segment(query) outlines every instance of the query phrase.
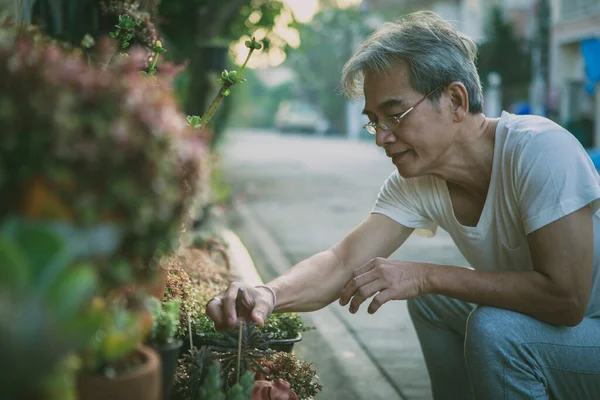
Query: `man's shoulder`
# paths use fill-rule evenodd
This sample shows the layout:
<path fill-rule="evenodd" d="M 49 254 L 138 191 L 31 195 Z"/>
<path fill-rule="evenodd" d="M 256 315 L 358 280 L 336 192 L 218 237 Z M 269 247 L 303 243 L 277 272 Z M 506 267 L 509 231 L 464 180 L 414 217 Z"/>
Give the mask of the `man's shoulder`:
<path fill-rule="evenodd" d="M 565 150 L 573 146 L 579 147 L 577 139 L 567 130 L 555 122 L 545 117 L 534 115 L 511 115 L 505 126 L 505 137 L 504 141 L 505 149 L 516 155 L 526 155 L 531 152 L 543 152 L 547 149 L 557 146 L 565 146 Z"/>

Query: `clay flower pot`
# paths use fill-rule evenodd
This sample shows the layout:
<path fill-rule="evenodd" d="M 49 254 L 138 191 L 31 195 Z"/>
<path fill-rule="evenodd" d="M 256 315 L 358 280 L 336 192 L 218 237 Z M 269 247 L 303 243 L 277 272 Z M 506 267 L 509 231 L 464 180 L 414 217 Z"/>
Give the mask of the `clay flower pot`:
<path fill-rule="evenodd" d="M 278 379 L 275 381 L 259 380 L 255 381 L 255 385 L 251 395 L 251 400 L 299 400 L 298 396 L 290 389 L 290 384 L 282 379 Z"/>
<path fill-rule="evenodd" d="M 77 391 L 79 400 L 161 400 L 161 375 L 160 360 L 158 354 L 148 346 L 142 345 L 136 350 L 146 362 L 114 378 L 108 378 L 104 376 L 91 374 L 81 375 L 77 378 Z"/>

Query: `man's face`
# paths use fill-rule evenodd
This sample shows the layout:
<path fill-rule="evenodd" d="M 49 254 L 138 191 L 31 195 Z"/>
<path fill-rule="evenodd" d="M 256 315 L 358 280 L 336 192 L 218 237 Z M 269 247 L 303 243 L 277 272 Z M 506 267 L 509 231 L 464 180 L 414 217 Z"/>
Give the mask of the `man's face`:
<path fill-rule="evenodd" d="M 389 122 L 394 128 L 388 131 L 378 129 L 376 136 L 377 145 L 384 148 L 401 175 L 405 178 L 426 175 L 434 172 L 439 162 L 451 143 L 452 133 L 452 118 L 449 111 L 451 106 L 449 101 L 443 94 L 437 109 L 429 100 L 423 101 L 396 124 L 387 117 L 402 114 L 424 97 L 424 94 L 418 92 L 411 87 L 408 64 L 401 61 L 394 64 L 387 73 L 366 73 L 364 82 L 365 108 L 364 112 L 371 121 L 382 121 Z"/>

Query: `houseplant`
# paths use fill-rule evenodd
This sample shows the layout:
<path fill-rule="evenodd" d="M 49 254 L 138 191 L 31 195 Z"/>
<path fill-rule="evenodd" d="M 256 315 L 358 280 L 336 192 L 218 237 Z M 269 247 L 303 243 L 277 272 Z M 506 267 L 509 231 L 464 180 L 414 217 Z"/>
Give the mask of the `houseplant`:
<path fill-rule="evenodd" d="M 0 387 L 5 398 L 37 398 L 70 400 L 75 398 L 74 385 L 75 375 L 80 364 L 78 353 L 92 339 L 99 322 L 99 313 L 93 303 L 98 289 L 98 280 L 93 266 L 86 262 L 77 262 L 72 244 L 49 224 L 27 221 L 21 218 L 10 218 L 3 221 L 0 226 L 0 323 L 0 354 Z"/>
<path fill-rule="evenodd" d="M 174 375 L 177 367 L 177 363 L 182 345 L 182 340 L 176 338 L 177 331 L 180 323 L 179 315 L 180 313 L 180 299 L 173 299 L 163 302 L 153 297 L 149 297 L 147 301 L 152 317 L 152 329 L 147 341 L 150 346 L 156 350 L 159 355 L 161 360 L 162 382 L 162 399 L 168 399 L 172 390 Z"/>
<path fill-rule="evenodd" d="M 0 122 L 3 126 L 0 142 L 0 187 L 3 195 L 0 201 L 0 220 L 21 219 L 29 223 L 44 223 L 68 242 L 73 258 L 66 267 L 82 264 L 96 276 L 95 297 L 82 316 L 93 318 L 88 337 L 77 335 L 85 318 L 78 318 L 75 323 L 56 326 L 61 319 L 50 312 L 37 322 L 49 325 L 46 346 L 58 353 L 46 363 L 28 389 L 61 381 L 72 398 L 76 372 L 79 398 L 115 398 L 119 392 L 129 398 L 153 399 L 159 396 L 160 373 L 157 354 L 141 343 L 150 330 L 149 315 L 141 306 L 145 290 L 158 277 L 154 258 L 174 248 L 197 183 L 197 158 L 202 156 L 203 146 L 195 141 L 183 115 L 179 111 L 168 83 L 157 77 L 140 76 L 139 71 L 147 60 L 145 52 L 131 51 L 128 58 L 105 51 L 115 48 L 100 41 L 96 60 L 111 60 L 110 64 L 90 65 L 83 53 L 53 41 L 31 26 L 16 26 L 5 23 L 0 28 L 0 71 L 5 78 L 0 83 Z M 20 268 L 3 269 L 2 279 L 24 279 Z M 43 308 L 36 288 L 34 300 L 8 299 L 16 304 L 33 304 Z M 133 395 L 127 390 L 145 376 L 149 380 Z M 42 265 L 40 272 L 46 278 L 56 267 Z M 39 254 L 41 249 L 33 247 L 28 253 Z"/>
<path fill-rule="evenodd" d="M 125 297 L 106 301 L 100 298 L 98 308 L 102 309 L 102 318 L 100 326 L 96 331 L 93 339 L 81 353 L 82 361 L 82 369 L 77 378 L 77 392 L 80 400 L 97 400 L 104 399 L 127 400 L 160 400 L 161 376 L 159 356 L 149 347 L 141 344 L 151 329 L 152 322 L 150 314 L 125 303 Z"/>
<path fill-rule="evenodd" d="M 296 313 L 286 312 L 288 313 L 282 313 L 270 314 L 267 318 L 261 330 L 272 334 L 274 338 L 271 343 L 271 348 L 277 351 L 292 352 L 294 344 L 302 340 L 302 332 L 305 332 L 314 329 L 314 327 L 306 327 L 300 315 Z"/>

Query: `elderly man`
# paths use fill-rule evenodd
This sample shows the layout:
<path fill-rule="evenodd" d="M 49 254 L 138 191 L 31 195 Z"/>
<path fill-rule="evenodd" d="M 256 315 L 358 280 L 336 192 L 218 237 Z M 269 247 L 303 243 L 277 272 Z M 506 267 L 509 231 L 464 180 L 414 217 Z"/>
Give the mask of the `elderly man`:
<path fill-rule="evenodd" d="M 344 67 L 341 84 L 348 96 L 362 92 L 365 100 L 364 112 L 370 120 L 365 126 L 397 168 L 383 184 L 373 209 L 363 222 L 333 247 L 303 261 L 265 286 L 251 287 L 236 282 L 206 307 L 218 330 L 233 325 L 237 321 L 236 298 L 243 287 L 241 316 L 261 324 L 270 312 L 315 311 L 337 300 L 354 314 L 368 298 L 370 314 L 391 300 L 408 300 L 408 308 L 420 340 L 432 384 L 434 399 L 600 399 L 600 251 L 600 217 L 596 212 L 600 204 L 600 180 L 593 165 L 579 142 L 559 125 L 539 116 L 517 116 L 505 113 L 498 119 L 487 118 L 482 112 L 482 91 L 475 65 L 476 47 L 473 41 L 433 13 L 421 12 L 384 25 L 366 40 Z M 473 269 L 425 263 L 388 260 L 414 230 L 435 232 L 438 225 L 447 230 Z"/>

